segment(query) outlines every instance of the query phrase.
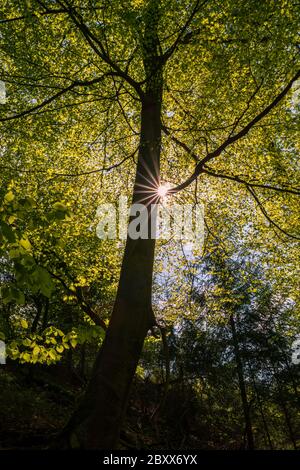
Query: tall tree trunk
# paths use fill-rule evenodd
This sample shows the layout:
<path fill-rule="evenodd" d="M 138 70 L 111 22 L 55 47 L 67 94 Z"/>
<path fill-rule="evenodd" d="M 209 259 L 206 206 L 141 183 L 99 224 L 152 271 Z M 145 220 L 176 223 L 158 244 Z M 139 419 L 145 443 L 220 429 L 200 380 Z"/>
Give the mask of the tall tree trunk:
<path fill-rule="evenodd" d="M 263 403 L 260 396 L 258 388 L 256 384 L 255 376 L 253 371 L 250 364 L 250 366 L 249 366 L 254 390 L 256 395 L 260 414 L 262 419 L 265 434 L 267 437 L 268 445 L 271 451 L 272 449 L 273 451 L 273 446 L 270 433 L 268 424 L 265 415 L 263 405 Z"/>
<path fill-rule="evenodd" d="M 250 413 L 249 405 L 248 401 L 244 377 L 244 373 L 242 361 L 240 356 L 240 352 L 238 340 L 236 331 L 235 322 L 232 314 L 230 317 L 230 323 L 232 335 L 234 350 L 236 364 L 240 391 L 243 409 L 245 421 L 245 427 L 247 438 L 248 449 L 253 451 L 254 447 L 254 442 L 252 428 Z"/>
<path fill-rule="evenodd" d="M 36 308 L 36 315 L 32 323 L 31 329 L 31 333 L 35 333 L 37 329 L 38 325 L 41 315 L 43 307 L 42 300 L 40 296 L 36 296 L 34 299 L 35 306 Z"/>
<path fill-rule="evenodd" d="M 274 361 L 271 361 L 273 374 L 276 382 L 277 384 L 278 402 L 282 409 L 285 420 L 287 430 L 288 430 L 289 437 L 294 449 L 297 450 L 298 448 L 292 424 L 289 412 L 284 399 L 284 392 L 282 386 L 281 381 L 276 371 L 276 367 L 273 362 Z"/>
<path fill-rule="evenodd" d="M 116 447 L 127 404 L 130 388 L 141 353 L 144 341 L 148 331 L 155 323 L 151 302 L 153 269 L 155 242 L 154 238 L 132 240 L 128 235 L 121 271 L 117 294 L 110 322 L 105 339 L 97 358 L 89 385 L 84 398 L 65 429 L 65 434 L 68 439 L 68 445 L 90 449 L 110 449 Z M 141 203 L 147 206 L 149 227 L 154 216 L 151 206 L 159 180 L 161 136 L 162 65 L 159 57 L 157 29 L 159 17 L 159 0 L 150 0 L 146 16 L 143 49 L 146 80 L 146 90 L 142 100 L 140 144 L 133 196 L 133 203 Z"/>

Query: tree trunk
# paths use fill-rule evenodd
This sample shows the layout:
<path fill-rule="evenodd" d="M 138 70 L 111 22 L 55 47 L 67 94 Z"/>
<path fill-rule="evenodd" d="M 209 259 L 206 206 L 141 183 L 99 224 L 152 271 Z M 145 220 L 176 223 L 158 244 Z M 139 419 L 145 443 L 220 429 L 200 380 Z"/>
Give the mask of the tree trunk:
<path fill-rule="evenodd" d="M 36 332 L 41 315 L 43 307 L 42 301 L 41 297 L 37 296 L 34 299 L 35 306 L 36 308 L 36 315 L 32 323 L 31 329 L 31 333 L 36 333 Z"/>
<path fill-rule="evenodd" d="M 120 430 L 126 409 L 130 388 L 141 353 L 144 341 L 148 331 L 155 323 L 151 302 L 153 269 L 155 242 L 154 238 L 132 240 L 128 235 L 127 239 L 117 294 L 110 322 L 105 339 L 95 363 L 93 373 L 84 398 L 65 429 L 64 434 L 67 438 L 68 446 L 89 449 L 112 449 L 117 446 Z M 159 58 L 157 31 L 158 17 L 158 0 L 150 0 L 145 22 L 144 45 L 144 64 L 147 86 L 142 100 L 140 144 L 133 196 L 133 203 L 142 203 L 147 206 L 149 226 L 154 215 L 151 209 L 159 181 L 161 132 L 162 65 Z"/>
<path fill-rule="evenodd" d="M 281 406 L 285 420 L 287 430 L 288 430 L 290 440 L 292 444 L 294 449 L 297 450 L 298 448 L 291 420 L 286 404 L 284 400 L 284 395 L 280 379 L 278 376 L 273 362 L 271 362 L 272 364 L 272 369 L 277 385 L 277 389 L 279 405 Z"/>
<path fill-rule="evenodd" d="M 271 451 L 272 449 L 273 451 L 273 446 L 270 433 L 268 424 L 265 415 L 263 405 L 263 403 L 260 396 L 259 391 L 256 384 L 255 377 L 254 373 L 251 367 L 252 366 L 249 366 L 254 390 L 256 395 L 260 414 L 262 419 L 264 431 L 266 436 L 267 436 L 268 445 Z"/>
<path fill-rule="evenodd" d="M 249 405 L 248 401 L 244 377 L 243 365 L 241 360 L 239 347 L 238 340 L 236 332 L 235 322 L 233 317 L 231 314 L 230 319 L 230 323 L 233 341 L 234 351 L 238 377 L 240 391 L 245 421 L 245 427 L 247 438 L 248 449 L 253 451 L 254 447 L 254 442 L 252 428 L 250 413 Z"/>

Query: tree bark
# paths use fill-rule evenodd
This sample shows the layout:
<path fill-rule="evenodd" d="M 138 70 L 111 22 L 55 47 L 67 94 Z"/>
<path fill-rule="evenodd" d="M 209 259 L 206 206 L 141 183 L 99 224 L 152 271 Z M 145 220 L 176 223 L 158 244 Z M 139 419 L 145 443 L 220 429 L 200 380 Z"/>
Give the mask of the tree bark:
<path fill-rule="evenodd" d="M 65 445 L 89 449 L 114 449 L 117 445 L 121 427 L 126 410 L 130 388 L 141 353 L 144 341 L 148 331 L 155 323 L 151 302 L 155 239 L 151 238 L 134 240 L 128 236 L 127 238 L 117 294 L 109 326 L 102 346 L 95 363 L 93 373 L 84 398 L 63 432 Z M 149 227 L 152 219 L 155 215 L 151 209 L 159 180 L 161 136 L 162 64 L 159 57 L 157 29 L 159 14 L 159 0 L 150 0 L 146 16 L 143 49 L 144 51 L 144 66 L 146 78 L 146 89 L 142 99 L 140 143 L 133 197 L 133 203 L 142 203 L 147 206 Z"/>

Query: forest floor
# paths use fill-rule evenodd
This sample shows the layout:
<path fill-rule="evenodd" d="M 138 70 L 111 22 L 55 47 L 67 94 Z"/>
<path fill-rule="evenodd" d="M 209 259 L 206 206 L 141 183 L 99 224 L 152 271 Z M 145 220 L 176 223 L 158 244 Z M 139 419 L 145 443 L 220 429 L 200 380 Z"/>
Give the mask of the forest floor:
<path fill-rule="evenodd" d="M 47 449 L 54 436 L 63 428 L 76 405 L 84 389 L 84 384 L 76 374 L 66 374 L 66 370 L 61 370 L 54 367 L 47 369 L 36 367 L 32 369 L 26 366 L 15 369 L 0 367 L 0 450 L 35 449 Z M 191 434 L 187 435 L 187 422 L 184 418 L 180 425 L 174 421 L 172 416 L 161 416 L 157 407 L 160 400 L 160 391 L 158 387 L 136 381 L 133 387 L 127 418 L 121 435 L 120 448 L 127 449 L 175 449 L 187 447 L 197 448 L 201 447 L 198 437 Z"/>
<path fill-rule="evenodd" d="M 74 405 L 76 396 L 70 390 L 61 388 L 55 383 L 39 374 L 39 378 L 33 378 L 30 373 L 23 371 L 17 374 L 0 369 L 0 398 L 1 402 L 0 411 L 0 449 L 35 449 L 46 448 L 51 438 L 62 428 Z"/>
<path fill-rule="evenodd" d="M 38 367 L 31 368 L 18 366 L 18 369 L 0 367 L 0 450 L 37 449 L 47 449 L 52 440 L 63 428 L 76 405 L 84 389 L 85 385 L 76 374 L 67 373 L 65 369 L 53 367 L 48 368 Z M 162 411 L 159 407 L 162 395 L 162 390 L 160 386 L 151 382 L 136 380 L 133 386 L 127 417 L 121 434 L 120 449 L 167 449 L 171 450 L 188 449 L 204 449 L 223 448 L 222 443 L 216 444 L 215 440 L 210 439 L 206 429 L 202 429 L 199 420 L 195 420 L 195 413 L 192 406 L 192 399 L 186 395 L 185 400 L 181 398 L 179 389 L 169 392 L 167 404 Z M 239 448 L 233 443 L 230 448 Z"/>

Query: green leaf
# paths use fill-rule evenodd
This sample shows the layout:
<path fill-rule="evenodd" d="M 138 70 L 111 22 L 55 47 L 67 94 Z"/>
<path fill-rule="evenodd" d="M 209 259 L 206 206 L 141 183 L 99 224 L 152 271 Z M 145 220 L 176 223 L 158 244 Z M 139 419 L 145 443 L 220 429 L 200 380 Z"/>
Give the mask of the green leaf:
<path fill-rule="evenodd" d="M 12 215 L 10 217 L 9 215 L 8 221 L 10 225 L 13 224 L 16 219 L 16 216 Z"/>
<path fill-rule="evenodd" d="M 4 237 L 9 243 L 13 243 L 16 241 L 16 237 L 14 232 L 10 226 L 3 221 L 2 222 L 1 220 L 0 225 L 1 232 Z"/>
<path fill-rule="evenodd" d="M 16 303 L 21 305 L 25 303 L 25 298 L 24 294 L 20 290 L 13 286 L 3 286 L 1 289 L 1 296 L 3 299 L 4 304 L 6 304 L 10 302 L 11 301 L 15 301 Z"/>
<path fill-rule="evenodd" d="M 35 261 L 33 257 L 27 254 L 26 254 L 22 256 L 22 260 L 20 261 L 23 266 L 27 268 L 33 268 L 31 267 L 35 266 Z"/>
<path fill-rule="evenodd" d="M 9 251 L 9 255 L 11 259 L 15 259 L 20 257 L 22 253 L 21 253 L 20 249 L 12 249 L 10 250 Z"/>
<path fill-rule="evenodd" d="M 49 357 L 54 360 L 58 359 L 57 358 L 57 356 L 54 350 L 49 350 L 48 353 Z"/>
<path fill-rule="evenodd" d="M 32 342 L 30 338 L 26 337 L 27 338 L 23 339 L 22 344 L 23 345 L 27 347 L 30 347 L 32 344 Z"/>
<path fill-rule="evenodd" d="M 42 267 L 38 266 L 37 266 L 33 273 L 31 275 L 31 279 L 37 290 L 40 290 L 42 294 L 49 298 L 54 289 L 54 285 L 51 277 L 47 270 Z"/>
<path fill-rule="evenodd" d="M 55 202 L 57 203 L 53 204 L 52 210 L 50 213 L 50 219 L 54 219 L 61 220 L 65 219 L 65 218 L 69 213 L 69 211 L 67 207 L 64 203 L 60 202 Z"/>
<path fill-rule="evenodd" d="M 28 352 L 24 352 L 20 354 L 20 358 L 25 362 L 30 362 L 31 358 L 30 354 Z"/>
<path fill-rule="evenodd" d="M 22 238 L 19 242 L 19 245 L 25 249 L 26 251 L 30 251 L 32 247 L 31 244 L 28 239 L 26 239 Z"/>
<path fill-rule="evenodd" d="M 35 202 L 34 199 L 30 198 L 31 197 L 28 197 L 24 198 L 18 199 L 19 206 L 20 204 L 24 209 L 28 210 L 34 207 L 35 206 Z"/>
<path fill-rule="evenodd" d="M 33 349 L 32 354 L 34 355 L 32 356 L 37 356 L 40 352 L 40 348 L 37 344 Z"/>
<path fill-rule="evenodd" d="M 9 202 L 13 201 L 15 197 L 12 191 L 9 191 L 9 193 L 8 191 L 4 197 L 4 201 L 9 203 Z"/>
<path fill-rule="evenodd" d="M 28 328 L 28 324 L 27 320 L 23 319 L 21 319 L 20 323 L 22 327 L 22 328 L 26 329 Z"/>

